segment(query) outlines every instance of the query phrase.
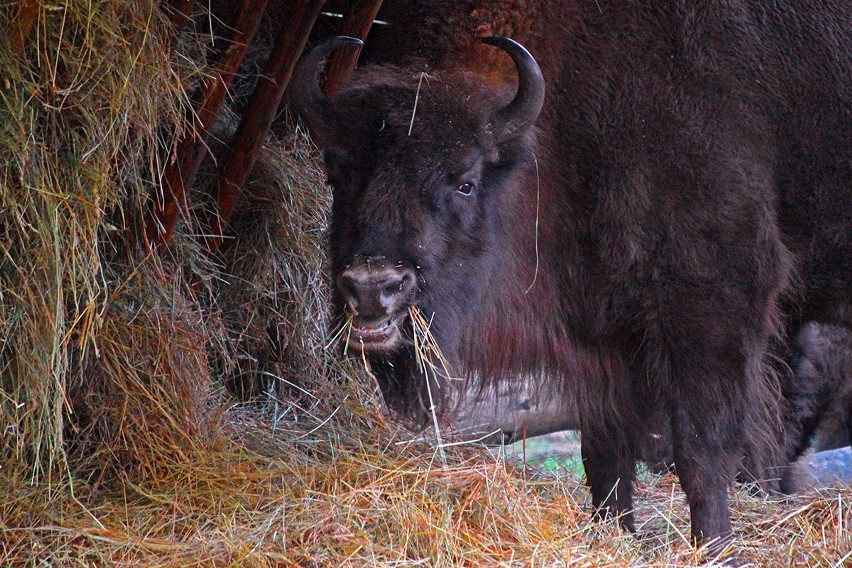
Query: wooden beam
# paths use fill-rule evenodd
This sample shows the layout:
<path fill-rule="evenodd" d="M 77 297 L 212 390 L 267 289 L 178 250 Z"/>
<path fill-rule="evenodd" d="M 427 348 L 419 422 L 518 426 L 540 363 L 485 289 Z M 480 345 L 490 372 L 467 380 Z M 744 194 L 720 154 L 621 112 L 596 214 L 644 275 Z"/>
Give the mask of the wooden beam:
<path fill-rule="evenodd" d="M 198 89 L 193 96 L 193 105 L 196 109 L 196 125 L 192 132 L 178 144 L 176 159 L 168 164 L 162 178 L 162 193 L 146 223 L 145 236 L 152 249 L 168 243 L 173 236 L 176 224 L 182 210 L 186 210 L 186 195 L 194 180 L 205 153 L 210 131 L 250 43 L 256 32 L 267 5 L 267 0 L 241 0 L 235 19 L 232 24 L 233 34 L 229 41 L 229 45 L 218 65 L 214 80 Z"/>
<path fill-rule="evenodd" d="M 310 32 L 323 5 L 324 0 L 296 0 L 278 35 L 278 39 L 268 60 L 261 78 L 236 133 L 229 144 L 230 152 L 223 162 L 216 189 L 217 211 L 209 223 L 209 230 L 205 231 L 205 242 L 209 251 L 214 252 L 218 249 L 240 193 L 255 163 L 263 142 L 277 112 L 296 63 L 307 42 Z"/>
<path fill-rule="evenodd" d="M 355 0 L 349 13 L 345 18 L 341 26 L 340 35 L 354 37 L 365 41 L 378 12 L 382 4 L 382 0 Z M 341 85 L 345 83 L 354 71 L 361 51 L 360 47 L 356 49 L 339 50 L 332 55 L 330 61 L 326 75 L 325 84 L 326 91 L 331 97 Z"/>
<path fill-rule="evenodd" d="M 15 56 L 21 55 L 23 49 L 32 27 L 36 20 L 39 13 L 40 3 L 36 0 L 21 0 L 19 4 L 19 8 L 12 27 L 13 28 L 9 40 L 9 45 L 12 52 Z"/>
<path fill-rule="evenodd" d="M 173 33 L 177 34 L 188 22 L 193 10 L 195 4 L 195 0 L 163 0 L 161 3 L 163 11 L 168 15 L 173 27 Z"/>
<path fill-rule="evenodd" d="M 533 378 L 512 380 L 484 390 L 473 384 L 452 394 L 459 399 L 454 401 L 454 411 L 448 418 L 457 434 L 463 439 L 478 440 L 488 444 L 511 443 L 527 437 L 533 437 L 565 430 L 580 429 L 579 409 L 576 398 L 567 390 L 555 396 L 554 392 L 537 388 Z"/>

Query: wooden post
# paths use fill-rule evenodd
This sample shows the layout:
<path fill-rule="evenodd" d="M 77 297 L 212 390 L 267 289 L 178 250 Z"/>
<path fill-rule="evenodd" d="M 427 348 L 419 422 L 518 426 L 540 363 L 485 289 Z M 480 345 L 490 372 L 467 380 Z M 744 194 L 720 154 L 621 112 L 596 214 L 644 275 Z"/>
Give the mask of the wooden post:
<path fill-rule="evenodd" d="M 350 14 L 344 18 L 339 35 L 354 37 L 364 41 L 382 4 L 382 0 L 354 0 Z M 325 80 L 326 92 L 331 96 L 348 80 L 355 68 L 360 54 L 361 48 L 355 49 L 339 50 L 331 56 Z"/>
<path fill-rule="evenodd" d="M 234 32 L 229 45 L 218 66 L 215 80 L 206 86 L 199 87 L 193 98 L 193 105 L 197 110 L 197 123 L 192 133 L 182 140 L 177 148 L 177 159 L 168 164 L 162 178 L 162 201 L 158 200 L 146 224 L 145 235 L 152 248 L 168 243 L 172 238 L 181 209 L 186 210 L 186 192 L 193 182 L 207 147 L 206 143 L 212 126 L 251 40 L 256 32 L 267 5 L 267 0 L 242 0 L 232 26 Z"/>
<path fill-rule="evenodd" d="M 230 143 L 230 153 L 223 162 L 215 195 L 218 207 L 204 238 L 209 252 L 215 252 L 221 244 L 225 228 L 232 214 L 240 193 L 256 161 L 259 151 L 277 112 L 296 63 L 307 41 L 308 37 L 323 4 L 324 0 L 296 0 L 279 33 L 279 37 L 267 62 L 263 74 L 240 124 Z"/>
<path fill-rule="evenodd" d="M 177 34 L 189 20 L 195 4 L 195 0 L 163 0 L 162 4 L 164 12 L 168 15 L 173 27 L 173 33 Z"/>
<path fill-rule="evenodd" d="M 32 27 L 37 18 L 39 11 L 39 4 L 38 0 L 21 0 L 20 2 L 17 16 L 12 26 L 11 36 L 9 39 L 9 45 L 13 54 L 17 56 L 21 54 Z"/>

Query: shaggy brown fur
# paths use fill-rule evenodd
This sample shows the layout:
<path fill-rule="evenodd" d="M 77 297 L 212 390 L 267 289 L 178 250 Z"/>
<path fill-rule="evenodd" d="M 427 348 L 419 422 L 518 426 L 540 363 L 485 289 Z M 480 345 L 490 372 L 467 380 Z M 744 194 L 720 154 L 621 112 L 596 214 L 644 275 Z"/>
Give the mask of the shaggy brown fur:
<path fill-rule="evenodd" d="M 576 1 L 541 21 L 543 30 L 528 43 L 540 62 L 547 85 L 546 104 L 535 125 L 507 139 L 497 139 L 499 109 L 509 98 L 473 54 L 461 51 L 440 57 L 436 74 L 423 78 L 420 67 L 397 56 L 399 67 L 368 66 L 332 100 L 305 108 L 312 131 L 325 149 L 328 174 L 334 190 L 331 248 L 339 317 L 352 316 L 351 344 L 361 340 L 389 405 L 422 421 L 429 406 L 425 379 L 414 364 L 410 331 L 400 325 L 410 304 L 432 319 L 432 330 L 454 373 L 497 379 L 519 374 L 536 376 L 555 389 L 569 376 L 579 392 L 583 459 L 595 506 L 601 516 L 619 514 L 625 527 L 633 529 L 631 484 L 640 447 L 659 422 L 671 420 L 675 462 L 690 507 L 693 536 L 701 541 L 730 534 L 727 489 L 744 454 L 756 456 L 750 473 L 762 478 L 780 458 L 778 384 L 771 367 L 772 343 L 806 320 L 852 324 L 852 189 L 850 163 L 852 45 L 842 39 L 852 17 L 849 4 L 742 1 L 610 2 Z M 461 15 L 450 2 L 421 3 L 420 10 Z M 315 71 L 302 69 L 295 76 L 304 102 Z M 433 397 L 447 377 L 431 374 Z M 543 2 L 533 13 L 546 13 L 550 6 Z"/>

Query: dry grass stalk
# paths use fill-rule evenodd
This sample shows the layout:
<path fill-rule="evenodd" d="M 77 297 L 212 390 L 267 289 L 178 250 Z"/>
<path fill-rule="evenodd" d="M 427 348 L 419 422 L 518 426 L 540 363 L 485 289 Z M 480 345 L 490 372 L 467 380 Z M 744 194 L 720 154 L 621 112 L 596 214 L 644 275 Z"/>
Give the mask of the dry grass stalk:
<path fill-rule="evenodd" d="M 439 453 L 442 463 L 446 464 L 446 455 L 437 413 L 438 405 L 436 398 L 439 393 L 433 393 L 431 376 L 439 376 L 451 381 L 451 375 L 446 360 L 441 352 L 440 347 L 430 331 L 431 320 L 427 321 L 423 314 L 417 306 L 410 306 L 409 315 L 413 328 L 414 354 L 419 369 L 426 383 L 434 429 Z"/>

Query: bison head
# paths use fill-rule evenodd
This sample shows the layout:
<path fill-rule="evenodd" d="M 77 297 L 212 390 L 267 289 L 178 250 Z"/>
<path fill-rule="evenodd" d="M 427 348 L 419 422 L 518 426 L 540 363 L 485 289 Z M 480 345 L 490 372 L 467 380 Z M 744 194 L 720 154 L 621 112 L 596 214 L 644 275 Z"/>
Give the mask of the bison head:
<path fill-rule="evenodd" d="M 351 38 L 338 37 L 318 44 L 303 57 L 293 77 L 297 104 L 324 154 L 329 183 L 333 188 L 333 206 L 330 233 L 330 253 L 336 315 L 347 323 L 348 345 L 367 356 L 375 368 L 388 405 L 410 414 L 421 398 L 423 381 L 412 362 L 414 337 L 410 320 L 413 307 L 429 322 L 431 333 L 451 367 L 459 363 L 459 334 L 480 302 L 498 265 L 500 235 L 507 221 L 500 211 L 505 192 L 532 163 L 533 125 L 543 105 L 544 81 L 536 61 L 521 45 L 507 38 L 494 37 L 483 40 L 507 52 L 518 71 L 518 90 L 510 101 L 503 88 L 490 87 L 469 73 L 431 76 L 408 68 L 373 66 L 363 69 L 331 99 L 321 92 L 316 71 L 323 58 L 335 48 L 358 43 Z"/>

